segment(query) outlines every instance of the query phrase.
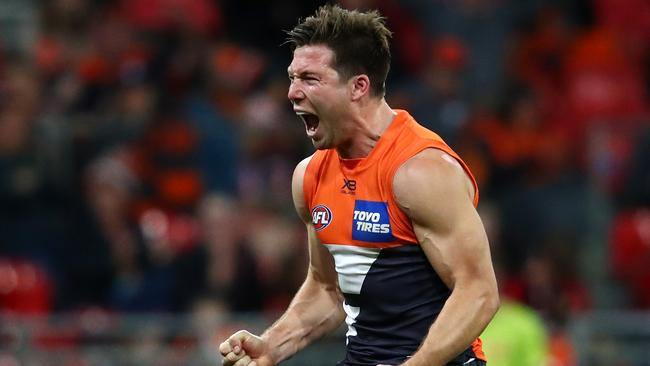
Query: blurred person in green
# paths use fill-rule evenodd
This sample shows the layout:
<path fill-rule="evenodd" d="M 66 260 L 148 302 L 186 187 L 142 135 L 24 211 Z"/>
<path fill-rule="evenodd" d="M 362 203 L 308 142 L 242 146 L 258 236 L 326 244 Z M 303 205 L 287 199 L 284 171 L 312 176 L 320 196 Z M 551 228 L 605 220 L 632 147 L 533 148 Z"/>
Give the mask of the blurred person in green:
<path fill-rule="evenodd" d="M 503 295 L 500 308 L 491 322 L 480 337 L 483 341 L 483 349 L 490 362 L 490 366 L 542 366 L 547 364 L 548 348 L 548 337 L 542 318 L 531 308 Z"/>
<path fill-rule="evenodd" d="M 489 204 L 483 204 L 479 212 L 484 225 L 493 253 L 493 264 L 497 280 L 501 302 L 500 308 L 481 335 L 482 345 L 485 354 L 489 361 L 488 366 L 550 366 L 550 339 L 544 319 L 535 309 L 523 303 L 524 293 L 523 284 L 524 278 L 510 274 L 505 261 L 505 249 L 502 244 L 501 233 L 503 226 L 500 219 L 502 215 L 498 206 Z M 533 275 L 539 279 L 539 273 Z"/>

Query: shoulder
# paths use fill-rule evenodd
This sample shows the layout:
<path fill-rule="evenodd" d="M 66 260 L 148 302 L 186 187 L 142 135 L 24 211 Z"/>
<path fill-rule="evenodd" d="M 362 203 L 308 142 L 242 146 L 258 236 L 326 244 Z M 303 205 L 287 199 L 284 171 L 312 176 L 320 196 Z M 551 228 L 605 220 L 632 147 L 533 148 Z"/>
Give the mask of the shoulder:
<path fill-rule="evenodd" d="M 293 177 L 294 181 L 295 180 L 297 176 L 301 178 L 305 173 L 307 169 L 307 167 L 314 156 L 316 154 L 313 154 L 305 158 L 297 164 L 294 170 Z"/>
<path fill-rule="evenodd" d="M 467 173 L 457 159 L 448 153 L 440 149 L 434 148 L 428 148 L 421 151 L 405 161 L 396 170 L 393 184 L 396 189 L 404 188 L 409 189 L 413 186 L 417 187 L 422 184 L 431 185 L 435 185 L 439 184 L 444 186 L 459 183 L 469 188 Z"/>
<path fill-rule="evenodd" d="M 292 181 L 292 194 L 294 203 L 296 210 L 300 216 L 304 220 L 309 220 L 309 214 L 307 206 L 304 195 L 304 179 L 307 168 L 314 155 L 311 155 L 298 163 L 294 170 Z"/>
<path fill-rule="evenodd" d="M 393 178 L 393 191 L 397 204 L 412 218 L 422 211 L 429 211 L 438 207 L 443 209 L 447 206 L 465 202 L 473 205 L 474 187 L 471 180 L 458 160 L 446 152 L 436 148 L 427 148 L 408 159 L 398 167 Z"/>

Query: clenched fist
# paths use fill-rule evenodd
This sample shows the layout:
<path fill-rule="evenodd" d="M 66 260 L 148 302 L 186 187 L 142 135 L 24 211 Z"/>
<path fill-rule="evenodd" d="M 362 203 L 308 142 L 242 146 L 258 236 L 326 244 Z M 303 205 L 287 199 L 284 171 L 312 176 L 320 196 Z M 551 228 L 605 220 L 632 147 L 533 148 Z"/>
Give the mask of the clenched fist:
<path fill-rule="evenodd" d="M 232 335 L 219 346 L 219 350 L 223 357 L 223 366 L 274 366 L 268 353 L 268 347 L 265 341 L 261 338 L 244 330 L 240 330 Z"/>

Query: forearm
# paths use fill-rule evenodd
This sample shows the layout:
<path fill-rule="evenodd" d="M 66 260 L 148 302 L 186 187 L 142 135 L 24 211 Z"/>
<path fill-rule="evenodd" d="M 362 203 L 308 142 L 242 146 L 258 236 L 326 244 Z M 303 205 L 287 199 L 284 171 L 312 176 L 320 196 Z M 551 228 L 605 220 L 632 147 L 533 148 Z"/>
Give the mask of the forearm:
<path fill-rule="evenodd" d="M 464 288 L 457 287 L 452 293 L 428 333 L 419 350 L 403 366 L 442 366 L 465 350 L 481 333 L 495 314 L 499 303 L 497 291 L 491 290 L 485 290 L 484 286 L 477 285 Z"/>
<path fill-rule="evenodd" d="M 344 318 L 341 299 L 335 285 L 326 285 L 308 277 L 281 318 L 265 331 L 262 337 L 268 344 L 270 354 L 274 365 L 288 358 L 315 340 L 332 331 L 340 325 Z"/>

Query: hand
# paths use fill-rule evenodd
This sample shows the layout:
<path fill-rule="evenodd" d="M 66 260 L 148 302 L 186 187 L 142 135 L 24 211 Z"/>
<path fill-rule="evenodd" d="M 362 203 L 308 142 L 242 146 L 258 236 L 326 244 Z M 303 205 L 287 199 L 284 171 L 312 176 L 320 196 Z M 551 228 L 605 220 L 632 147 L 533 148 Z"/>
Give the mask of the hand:
<path fill-rule="evenodd" d="M 244 330 L 240 330 L 232 335 L 219 346 L 219 350 L 223 357 L 223 366 L 274 366 L 269 355 L 266 342 L 259 337 Z"/>

